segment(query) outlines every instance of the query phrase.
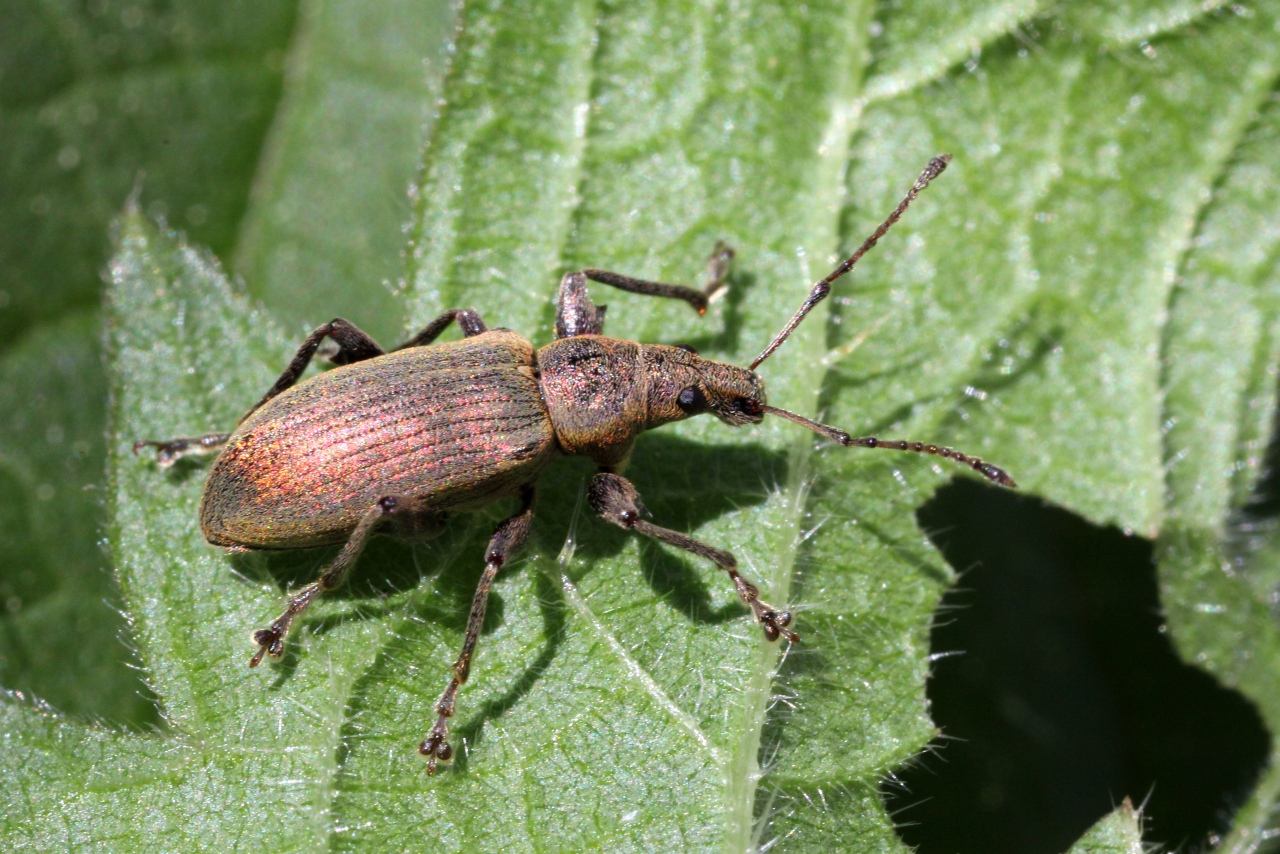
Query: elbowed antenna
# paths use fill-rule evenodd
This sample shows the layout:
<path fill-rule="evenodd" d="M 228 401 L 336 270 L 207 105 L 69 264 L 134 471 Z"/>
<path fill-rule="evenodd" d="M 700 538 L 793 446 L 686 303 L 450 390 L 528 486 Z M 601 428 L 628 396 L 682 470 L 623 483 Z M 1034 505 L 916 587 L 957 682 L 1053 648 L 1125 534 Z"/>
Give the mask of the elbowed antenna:
<path fill-rule="evenodd" d="M 815 284 L 799 309 L 763 351 L 750 365 L 748 369 L 753 371 L 785 341 L 811 310 L 829 294 L 831 284 L 851 270 L 864 254 L 876 245 L 878 241 L 901 216 L 918 194 L 926 188 L 931 181 L 943 172 L 951 158 L 951 154 L 944 154 L 932 159 L 903 199 L 892 213 L 862 244 L 855 253 L 840 264 L 827 276 Z"/>
<path fill-rule="evenodd" d="M 900 440 L 883 440 L 873 437 L 854 438 L 844 431 L 820 423 L 783 409 L 765 405 L 763 412 L 781 417 L 847 447 L 881 448 L 941 456 L 970 467 L 995 484 L 1015 489 L 1018 485 L 1004 470 L 975 456 L 969 455 L 948 447 L 925 443 Z"/>

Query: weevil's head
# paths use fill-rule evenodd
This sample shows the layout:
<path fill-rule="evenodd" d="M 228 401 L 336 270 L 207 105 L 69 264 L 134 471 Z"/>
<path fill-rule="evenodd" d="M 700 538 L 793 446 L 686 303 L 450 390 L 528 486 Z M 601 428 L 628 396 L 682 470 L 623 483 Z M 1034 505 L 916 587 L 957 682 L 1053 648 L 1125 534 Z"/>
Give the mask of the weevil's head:
<path fill-rule="evenodd" d="M 646 429 L 700 414 L 711 414 L 730 425 L 756 424 L 762 422 L 765 412 L 766 398 L 763 381 L 754 372 L 744 368 L 702 358 L 689 346 L 643 345 L 645 366 L 647 375 L 647 418 Z"/>

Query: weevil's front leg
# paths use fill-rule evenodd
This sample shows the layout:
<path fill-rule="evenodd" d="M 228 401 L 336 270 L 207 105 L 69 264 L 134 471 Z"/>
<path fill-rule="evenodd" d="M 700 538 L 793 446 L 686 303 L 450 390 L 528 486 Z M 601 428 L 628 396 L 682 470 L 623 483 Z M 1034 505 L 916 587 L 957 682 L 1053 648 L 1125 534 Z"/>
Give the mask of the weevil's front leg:
<path fill-rule="evenodd" d="M 798 641 L 797 634 L 787 628 L 793 619 L 788 611 L 777 609 L 760 599 L 758 588 L 741 576 L 737 569 L 737 561 L 733 554 L 715 548 L 681 533 L 654 525 L 644 520 L 644 511 L 638 492 L 630 481 L 612 472 L 602 471 L 593 478 L 589 487 L 589 500 L 594 510 L 606 521 L 684 550 L 710 561 L 728 573 L 742 601 L 750 608 L 768 640 L 775 641 L 781 636 L 794 643 Z"/>
<path fill-rule="evenodd" d="M 637 294 L 684 300 L 691 304 L 700 314 L 704 313 L 710 301 L 724 288 L 728 269 L 734 253 L 728 245 L 718 241 L 707 263 L 707 285 L 701 290 L 679 285 L 648 281 L 608 271 L 591 268 L 567 274 L 562 280 L 559 292 L 556 325 L 557 338 L 602 333 L 606 306 L 597 306 L 590 300 L 587 290 L 587 281 L 593 281 Z"/>
<path fill-rule="evenodd" d="M 436 704 L 437 720 L 426 739 L 419 746 L 419 752 L 428 759 L 427 773 L 433 774 L 439 761 L 448 761 L 454 752 L 447 740 L 450 719 L 455 713 L 457 692 L 468 678 L 475 648 L 484 620 L 489 595 L 498 572 L 526 542 L 531 528 L 535 493 L 533 486 L 526 486 L 522 492 L 522 505 L 519 511 L 498 525 L 489 543 L 486 553 L 486 564 L 474 595 L 462 649 L 452 668 L 453 675 L 448 686 Z"/>
<path fill-rule="evenodd" d="M 363 515 L 340 552 L 322 572 L 317 580 L 290 595 L 286 611 L 266 629 L 254 632 L 253 639 L 260 647 L 250 660 L 250 667 L 256 667 L 266 654 L 276 659 L 282 654 L 284 640 L 294 619 L 306 609 L 320 594 L 336 589 L 344 584 L 353 565 L 378 525 L 389 519 L 399 517 L 410 519 L 413 526 L 425 528 L 435 514 L 418 508 L 412 500 L 391 496 L 381 496 Z"/>

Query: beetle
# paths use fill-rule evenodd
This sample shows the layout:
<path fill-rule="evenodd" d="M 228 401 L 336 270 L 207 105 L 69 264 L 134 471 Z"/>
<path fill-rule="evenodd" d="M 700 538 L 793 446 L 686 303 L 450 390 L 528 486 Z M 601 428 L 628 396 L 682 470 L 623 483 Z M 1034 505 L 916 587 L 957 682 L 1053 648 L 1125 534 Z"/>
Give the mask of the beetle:
<path fill-rule="evenodd" d="M 520 507 L 493 532 L 451 679 L 435 707 L 438 718 L 419 748 L 431 773 L 454 752 L 447 738 L 460 687 L 467 681 L 494 577 L 525 543 L 531 530 L 536 480 L 555 457 L 584 455 L 599 467 L 587 490 L 591 508 L 604 520 L 710 561 L 725 572 L 769 641 L 797 642 L 790 613 L 761 600 L 757 587 L 740 574 L 734 554 L 648 521 L 636 488 L 621 474 L 640 432 L 696 415 L 711 414 L 730 426 L 757 424 L 767 415 L 781 417 L 845 446 L 894 449 L 936 455 L 967 465 L 997 485 L 1016 486 L 1006 471 L 977 457 L 933 444 L 860 437 L 767 404 L 763 381 L 756 371 L 865 253 L 872 248 L 950 160 L 946 154 L 931 161 L 893 212 L 851 256 L 815 285 L 797 311 L 747 369 L 702 358 L 692 348 L 632 342 L 603 336 L 604 308 L 589 300 L 588 281 L 643 295 L 684 300 L 701 314 L 724 287 L 732 250 L 718 243 L 708 264 L 708 284 L 701 290 L 591 269 L 566 274 L 560 282 L 555 340 L 539 348 L 510 329 L 489 329 L 473 309 L 449 310 L 390 353 L 349 322 L 338 318 L 310 333 L 280 377 L 231 433 L 135 443 L 134 451 L 151 446 L 162 466 L 189 454 L 218 452 L 204 487 L 199 520 L 207 542 L 234 550 L 292 549 L 341 544 L 341 549 L 312 582 L 289 595 L 286 609 L 268 628 L 254 632 L 253 668 L 267 656 L 278 658 L 292 622 L 322 593 L 341 587 L 371 534 L 426 537 L 438 532 L 448 516 L 517 495 Z M 336 344 L 335 369 L 297 382 L 325 338 Z M 436 345 L 436 338 L 454 322 L 461 328 L 462 339 Z"/>

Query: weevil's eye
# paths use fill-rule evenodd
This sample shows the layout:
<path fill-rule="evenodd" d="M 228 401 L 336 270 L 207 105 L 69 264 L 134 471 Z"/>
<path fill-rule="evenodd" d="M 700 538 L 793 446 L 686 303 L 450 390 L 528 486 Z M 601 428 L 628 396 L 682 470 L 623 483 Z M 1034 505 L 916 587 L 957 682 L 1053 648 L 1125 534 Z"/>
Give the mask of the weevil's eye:
<path fill-rule="evenodd" d="M 741 397 L 736 399 L 730 404 L 733 411 L 752 419 L 760 417 L 763 412 L 763 407 L 760 402 L 750 398 Z"/>
<path fill-rule="evenodd" d="M 676 345 L 673 345 L 677 348 L 693 355 L 699 355 L 698 350 L 692 346 L 684 344 L 680 344 Z"/>
<path fill-rule="evenodd" d="M 690 386 L 681 391 L 676 402 L 680 409 L 686 413 L 691 415 L 705 412 L 708 407 L 707 401 L 701 389 L 696 386 Z"/>

